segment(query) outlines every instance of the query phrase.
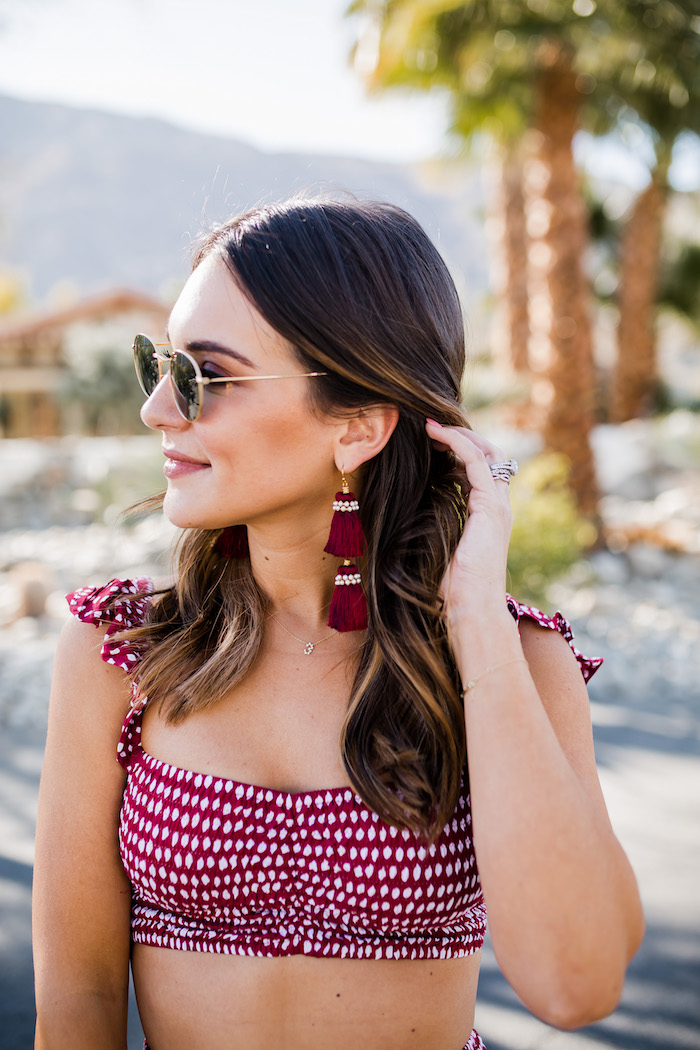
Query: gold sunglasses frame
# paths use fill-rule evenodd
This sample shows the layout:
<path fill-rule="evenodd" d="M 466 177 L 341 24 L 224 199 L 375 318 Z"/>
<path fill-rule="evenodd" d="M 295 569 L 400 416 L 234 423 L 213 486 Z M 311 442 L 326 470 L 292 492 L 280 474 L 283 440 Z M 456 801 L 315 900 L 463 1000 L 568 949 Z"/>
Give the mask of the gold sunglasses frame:
<path fill-rule="evenodd" d="M 260 375 L 233 377 L 204 377 L 196 359 L 186 351 L 173 348 L 169 342 L 155 343 L 146 335 L 139 333 L 135 336 L 132 348 L 137 376 L 140 387 L 148 399 L 155 390 L 155 386 L 150 394 L 143 385 L 137 361 L 137 352 L 136 340 L 141 338 L 153 347 L 153 356 L 158 363 L 158 386 L 164 377 L 163 362 L 171 361 L 175 354 L 181 355 L 192 365 L 195 375 L 195 380 L 200 389 L 214 383 L 233 384 L 252 381 L 294 378 L 306 378 L 326 376 L 326 372 L 297 373 L 273 375 Z M 174 402 L 179 413 L 187 422 L 195 422 L 200 418 L 203 407 L 203 398 L 200 393 L 197 403 L 197 415 L 193 418 L 183 413 L 176 394 L 185 397 L 176 385 L 170 368 L 168 373 Z M 171 346 L 171 353 L 159 353 L 158 348 Z"/>

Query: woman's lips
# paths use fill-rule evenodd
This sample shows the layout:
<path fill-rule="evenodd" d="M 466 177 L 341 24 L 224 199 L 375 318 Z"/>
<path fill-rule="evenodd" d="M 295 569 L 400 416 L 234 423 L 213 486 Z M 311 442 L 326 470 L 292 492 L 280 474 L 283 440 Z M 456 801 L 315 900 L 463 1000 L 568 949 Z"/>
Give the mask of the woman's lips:
<path fill-rule="evenodd" d="M 171 479 L 180 477 L 200 471 L 204 469 L 208 469 L 210 465 L 208 463 L 194 460 L 181 455 L 173 451 L 165 451 L 166 461 L 163 468 L 163 472 L 166 477 Z"/>

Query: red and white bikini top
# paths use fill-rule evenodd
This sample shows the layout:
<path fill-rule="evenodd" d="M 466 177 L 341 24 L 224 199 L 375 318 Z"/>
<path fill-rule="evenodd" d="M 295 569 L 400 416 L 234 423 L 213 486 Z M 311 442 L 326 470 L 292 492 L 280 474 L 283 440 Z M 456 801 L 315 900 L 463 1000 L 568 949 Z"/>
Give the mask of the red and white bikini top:
<path fill-rule="evenodd" d="M 350 787 L 289 793 L 174 767 L 146 753 L 140 742 L 142 713 L 147 702 L 134 684 L 132 704 L 118 744 L 118 760 L 128 773 L 121 810 L 119 836 L 121 858 L 132 885 L 132 938 L 135 942 L 178 949 L 271 957 L 302 954 L 320 957 L 425 959 L 462 957 L 478 950 L 484 940 L 486 918 L 471 834 L 471 814 L 466 773 L 454 815 L 435 842 L 426 847 L 412 831 L 396 829 L 377 816 Z M 112 642 L 114 633 L 142 624 L 153 583 L 145 579 L 113 580 L 103 588 L 84 588 L 68 596 L 71 612 L 81 620 L 107 626 L 101 658 L 124 669 L 132 669 L 140 657 L 132 642 Z M 553 619 L 508 597 L 508 606 L 516 621 L 524 616 L 561 633 L 571 645 L 586 681 L 603 661 L 586 659 L 573 647 L 571 627 L 558 612 Z"/>

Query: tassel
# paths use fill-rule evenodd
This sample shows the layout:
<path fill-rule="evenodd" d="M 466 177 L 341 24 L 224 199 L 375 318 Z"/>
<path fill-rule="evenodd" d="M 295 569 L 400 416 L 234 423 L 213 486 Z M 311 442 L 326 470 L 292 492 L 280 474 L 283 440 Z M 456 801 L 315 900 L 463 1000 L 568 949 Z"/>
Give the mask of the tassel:
<path fill-rule="evenodd" d="M 328 553 L 339 557 L 352 558 L 361 556 L 364 552 L 364 536 L 359 515 L 359 503 L 350 489 L 344 475 L 342 475 L 342 491 L 337 492 L 333 505 L 334 511 L 328 541 L 324 549 Z"/>
<path fill-rule="evenodd" d="M 335 585 L 329 612 L 328 625 L 339 632 L 363 630 L 367 627 L 368 620 L 366 600 L 361 585 L 361 577 L 357 566 L 346 558 L 338 570 L 335 580 Z"/>
<path fill-rule="evenodd" d="M 341 470 L 341 491 L 336 493 L 329 537 L 325 548 L 326 552 L 344 559 L 343 564 L 338 568 L 329 612 L 328 625 L 339 632 L 357 631 L 366 629 L 368 622 L 367 604 L 361 583 L 361 575 L 353 559 L 363 555 L 365 543 L 362 525 L 359 516 L 359 505 Z"/>
<path fill-rule="evenodd" d="M 241 559 L 247 557 L 249 552 L 248 548 L 247 529 L 245 525 L 236 525 L 224 528 L 217 540 L 214 546 L 215 552 L 221 556 L 227 558 L 234 558 Z"/>

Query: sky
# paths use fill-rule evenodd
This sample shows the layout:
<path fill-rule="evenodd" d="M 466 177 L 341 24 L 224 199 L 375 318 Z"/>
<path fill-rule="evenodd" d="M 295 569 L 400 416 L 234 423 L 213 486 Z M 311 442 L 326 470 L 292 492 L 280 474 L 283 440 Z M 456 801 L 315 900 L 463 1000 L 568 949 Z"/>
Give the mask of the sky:
<path fill-rule="evenodd" d="M 326 152 L 394 160 L 416 160 L 439 150 L 446 121 L 444 102 L 428 98 L 368 100 L 360 78 L 349 66 L 349 55 L 358 21 L 342 17 L 350 0 L 0 0 L 0 92 L 18 97 L 54 101 L 127 113 L 159 116 L 194 129 L 239 138 L 263 149 Z"/>
<path fill-rule="evenodd" d="M 370 98 L 348 58 L 358 29 L 358 19 L 343 17 L 350 0 L 0 0 L 0 93 L 31 100 L 52 101 L 134 115 L 157 116 L 192 129 L 236 138 L 265 150 L 339 154 L 400 162 L 422 160 L 446 149 L 447 106 L 443 96 L 395 93 Z M 576 146 L 580 161 L 598 176 L 619 179 L 639 188 L 647 179 L 643 142 L 624 148 L 582 137 Z M 678 190 L 700 188 L 700 149 L 697 144 L 678 150 L 671 177 Z"/>

